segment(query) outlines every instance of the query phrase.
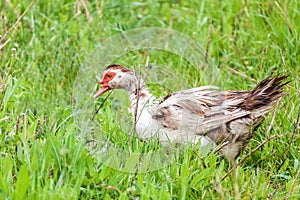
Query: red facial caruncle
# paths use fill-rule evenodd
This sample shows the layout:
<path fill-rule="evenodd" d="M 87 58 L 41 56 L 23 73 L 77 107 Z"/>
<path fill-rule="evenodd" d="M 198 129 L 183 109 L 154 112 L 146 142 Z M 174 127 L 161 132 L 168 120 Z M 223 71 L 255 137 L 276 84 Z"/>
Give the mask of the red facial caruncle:
<path fill-rule="evenodd" d="M 111 71 L 108 71 L 104 73 L 102 78 L 100 82 L 101 86 L 97 93 L 94 96 L 94 98 L 97 98 L 98 97 L 107 91 L 111 89 L 110 88 L 108 84 L 114 77 L 117 74 Z"/>

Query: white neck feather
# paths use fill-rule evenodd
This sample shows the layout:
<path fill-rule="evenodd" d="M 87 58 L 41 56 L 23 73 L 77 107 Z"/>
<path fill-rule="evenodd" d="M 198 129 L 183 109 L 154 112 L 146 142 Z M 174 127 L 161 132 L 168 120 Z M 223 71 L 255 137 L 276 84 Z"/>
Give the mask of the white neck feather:
<path fill-rule="evenodd" d="M 158 129 L 158 125 L 156 121 L 152 117 L 153 112 L 158 104 L 157 100 L 149 91 L 144 81 L 138 76 L 134 75 L 129 75 L 123 83 L 122 88 L 126 89 L 128 92 L 130 100 L 130 108 L 135 124 L 135 129 L 140 138 L 146 139 L 157 133 Z"/>
<path fill-rule="evenodd" d="M 128 90 L 130 101 L 130 109 L 132 114 L 134 118 L 139 116 L 143 110 L 148 109 L 153 103 L 154 97 L 149 91 L 145 85 L 137 89 L 129 91 Z"/>

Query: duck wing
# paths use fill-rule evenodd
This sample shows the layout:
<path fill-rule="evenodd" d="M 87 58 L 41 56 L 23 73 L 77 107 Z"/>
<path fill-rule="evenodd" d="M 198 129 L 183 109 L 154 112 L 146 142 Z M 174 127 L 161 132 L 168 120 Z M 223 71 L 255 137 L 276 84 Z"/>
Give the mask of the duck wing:
<path fill-rule="evenodd" d="M 218 143 L 225 140 L 233 142 L 237 140 L 245 141 L 250 138 L 250 131 L 257 127 L 261 122 L 265 115 L 269 112 L 273 105 L 283 94 L 283 87 L 289 83 L 287 75 L 281 76 L 277 75 L 272 77 L 273 72 L 263 79 L 252 91 L 219 91 L 217 87 L 209 86 L 195 88 L 178 92 L 167 96 L 157 107 L 156 113 L 152 116 L 161 126 L 168 130 L 177 130 L 187 132 L 191 132 L 197 135 L 207 135 L 214 141 Z"/>
<path fill-rule="evenodd" d="M 244 117 L 252 113 L 250 111 L 244 110 L 240 107 L 238 105 L 245 101 L 245 98 L 250 91 L 227 91 L 219 92 L 218 87 L 210 86 L 205 86 L 203 87 L 195 88 L 178 92 L 167 96 L 158 106 L 156 111 L 152 118 L 158 121 L 161 125 L 163 127 L 170 130 L 188 131 L 198 135 L 202 135 L 224 126 L 224 125 L 233 120 Z"/>

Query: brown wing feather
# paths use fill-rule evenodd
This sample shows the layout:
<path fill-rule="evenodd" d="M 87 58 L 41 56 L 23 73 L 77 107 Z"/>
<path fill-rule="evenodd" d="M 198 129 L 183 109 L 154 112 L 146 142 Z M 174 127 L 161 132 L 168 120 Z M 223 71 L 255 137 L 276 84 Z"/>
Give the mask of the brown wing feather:
<path fill-rule="evenodd" d="M 241 108 L 247 110 L 254 110 L 272 104 L 282 96 L 283 86 L 289 83 L 291 81 L 286 81 L 286 80 L 288 76 L 287 75 L 283 76 L 276 75 L 275 77 L 271 77 L 274 72 L 270 74 L 263 80 L 245 97 L 245 101 L 240 105 Z"/>
<path fill-rule="evenodd" d="M 246 115 L 249 115 L 250 112 L 246 111 L 242 111 L 235 109 L 236 105 L 243 101 L 243 97 L 247 95 L 249 91 L 228 91 L 222 92 L 216 91 L 216 87 L 202 87 L 183 91 L 168 96 L 164 101 L 160 103 L 155 113 L 152 117 L 160 122 L 165 128 L 169 128 L 175 130 L 186 130 L 190 129 L 195 131 L 199 134 L 204 134 L 209 131 L 218 127 L 227 122 Z"/>

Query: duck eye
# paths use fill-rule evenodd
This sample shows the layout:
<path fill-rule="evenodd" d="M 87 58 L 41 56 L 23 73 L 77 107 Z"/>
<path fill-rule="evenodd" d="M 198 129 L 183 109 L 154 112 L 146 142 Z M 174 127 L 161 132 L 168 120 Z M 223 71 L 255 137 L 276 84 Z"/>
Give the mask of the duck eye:
<path fill-rule="evenodd" d="M 111 78 L 111 75 L 109 74 L 106 75 L 108 76 L 106 77 Z"/>

